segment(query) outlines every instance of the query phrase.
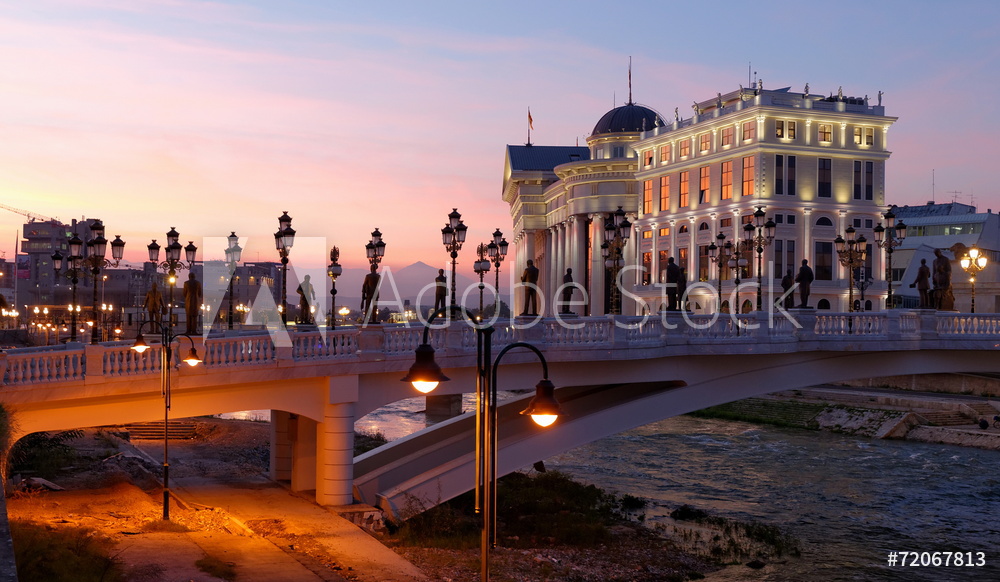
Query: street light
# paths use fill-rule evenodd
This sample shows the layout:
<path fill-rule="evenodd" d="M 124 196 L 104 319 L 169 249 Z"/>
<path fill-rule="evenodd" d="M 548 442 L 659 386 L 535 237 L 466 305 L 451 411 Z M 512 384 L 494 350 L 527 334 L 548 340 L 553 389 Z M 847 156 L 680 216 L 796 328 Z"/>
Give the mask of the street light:
<path fill-rule="evenodd" d="M 522 414 L 531 416 L 538 426 L 550 426 L 560 415 L 559 405 L 554 396 L 554 386 L 548 378 L 547 362 L 540 350 L 527 342 L 514 342 L 501 349 L 494 360 L 491 356 L 493 325 L 475 325 L 477 339 L 476 426 L 476 511 L 483 514 L 481 537 L 481 582 L 488 582 L 490 578 L 490 567 L 489 560 L 491 548 L 495 546 L 496 501 L 497 431 L 497 370 L 504 355 L 514 348 L 526 348 L 535 353 L 542 365 L 543 377 L 536 386 L 536 394 Z M 433 390 L 440 382 L 451 380 L 442 371 L 434 359 L 434 350 L 427 340 L 430 327 L 435 318 L 448 312 L 448 308 L 440 308 L 433 313 L 425 325 L 422 342 L 415 351 L 415 362 L 402 381 L 411 382 L 415 389 L 425 394 Z M 474 321 L 473 315 L 463 307 L 458 307 L 469 321 Z"/>
<path fill-rule="evenodd" d="M 748 223 L 743 228 L 743 240 L 737 240 L 735 244 L 731 241 L 726 241 L 724 248 L 729 258 L 728 263 L 728 267 L 733 270 L 734 276 L 734 303 L 731 307 L 731 314 L 739 314 L 742 310 L 739 299 L 739 289 L 741 282 L 740 278 L 742 273 L 748 264 L 745 254 L 750 250 L 752 245 L 751 240 L 754 234 L 755 229 L 753 225 Z"/>
<path fill-rule="evenodd" d="M 441 231 L 442 237 L 442 241 L 447 251 L 449 251 L 452 262 L 451 297 L 450 306 L 456 307 L 456 271 L 458 252 L 461 248 L 466 238 L 467 227 L 461 219 L 461 215 L 457 210 L 457 208 L 453 208 L 453 210 L 448 216 L 448 222 Z"/>
<path fill-rule="evenodd" d="M 886 249 L 887 259 L 886 275 L 887 287 L 887 292 L 886 309 L 892 308 L 893 304 L 893 296 L 892 289 L 893 285 L 892 264 L 892 255 L 894 248 L 902 244 L 906 237 L 906 225 L 901 221 L 896 225 L 896 215 L 890 210 L 883 215 L 885 220 L 885 227 L 880 223 L 873 229 L 876 246 Z"/>
<path fill-rule="evenodd" d="M 339 256 L 340 252 L 338 246 L 333 246 L 330 252 L 330 259 L 331 263 L 328 267 L 327 273 L 331 280 L 331 307 L 328 316 L 328 329 L 333 330 L 336 328 L 336 307 L 335 309 L 337 289 L 336 288 L 336 280 L 342 273 L 342 267 L 339 263 Z"/>
<path fill-rule="evenodd" d="M 376 273 L 378 265 L 384 257 L 386 244 L 382 239 L 382 234 L 377 227 L 371 234 L 371 239 L 365 246 L 367 258 L 370 264 L 370 276 L 376 277 L 375 281 L 378 281 Z M 379 283 L 376 283 L 374 288 L 369 288 L 369 280 L 367 276 L 363 287 L 363 295 L 367 292 L 371 294 L 367 298 L 368 303 L 363 306 L 365 313 L 362 314 L 362 322 L 364 323 L 367 317 L 367 323 L 377 323 L 378 317 L 377 307 Z M 363 296 L 363 303 L 365 299 Z"/>
<path fill-rule="evenodd" d="M 508 251 L 509 244 L 503 236 L 503 233 L 497 228 L 493 234 L 493 240 L 489 248 L 489 255 L 493 262 L 495 269 L 495 282 L 496 292 L 494 310 L 494 314 L 499 314 L 499 296 L 500 298 L 499 285 L 500 267 L 506 256 Z"/>
<path fill-rule="evenodd" d="M 68 241 L 69 255 L 65 258 L 67 270 L 65 274 L 71 281 L 72 291 L 71 303 L 69 307 L 71 318 L 71 335 L 69 341 L 73 342 L 77 340 L 77 294 L 77 287 L 79 280 L 79 273 L 83 265 L 83 258 L 82 254 L 83 242 L 74 231 L 72 238 Z M 64 264 L 64 257 L 57 249 L 52 256 L 55 274 L 59 276 Z"/>
<path fill-rule="evenodd" d="M 848 227 L 845 231 L 846 239 L 838 234 L 834 242 L 840 263 L 848 269 L 849 305 L 849 312 L 854 312 L 853 293 L 854 269 L 864 264 L 867 256 L 866 237 L 862 236 L 855 238 L 856 230 L 852 227 Z"/>
<path fill-rule="evenodd" d="M 961 267 L 970 275 L 971 291 L 971 313 L 975 314 L 975 286 L 977 274 L 986 268 L 987 264 L 987 257 L 975 246 L 968 249 L 966 256 L 960 260 Z"/>
<path fill-rule="evenodd" d="M 718 245 L 713 241 L 708 247 L 709 259 L 717 264 L 718 274 L 718 280 L 717 287 L 718 297 L 717 312 L 721 313 L 722 307 L 722 278 L 726 264 L 728 263 L 729 257 L 727 253 L 732 250 L 732 245 L 725 246 L 725 234 L 719 232 L 716 237 Z"/>
<path fill-rule="evenodd" d="M 282 215 L 278 217 L 279 223 L 279 229 L 274 234 L 276 250 L 279 252 L 280 260 L 282 267 L 282 278 L 281 301 L 279 308 L 281 320 L 284 327 L 287 323 L 287 267 L 289 260 L 289 254 L 294 243 L 295 231 L 291 226 L 292 218 L 288 215 L 287 211 L 283 211 Z"/>
<path fill-rule="evenodd" d="M 758 206 L 757 210 L 753 214 L 755 233 L 750 239 L 751 243 L 755 249 L 757 254 L 757 276 L 758 282 L 756 302 L 756 307 L 757 311 L 762 311 L 762 255 L 764 248 L 772 243 L 774 238 L 775 223 L 770 219 L 765 220 L 765 213 L 762 206 Z"/>
<path fill-rule="evenodd" d="M 479 317 L 483 318 L 483 313 L 484 275 L 490 270 L 491 262 L 488 257 L 490 250 L 489 245 L 495 244 L 491 242 L 490 244 L 480 243 L 477 248 L 478 260 L 474 262 L 474 271 L 479 277 Z"/>
<path fill-rule="evenodd" d="M 623 250 L 630 237 L 632 225 L 628 220 L 622 206 L 618 206 L 617 210 L 608 214 L 605 218 L 604 241 L 601 246 L 606 268 L 610 270 L 612 283 L 610 313 L 615 314 L 621 314 L 621 296 L 619 291 L 618 278 L 623 258 Z"/>
<path fill-rule="evenodd" d="M 112 260 L 105 259 L 108 242 L 104 236 L 105 229 L 101 220 L 97 219 L 93 221 L 90 227 L 92 236 L 86 245 L 88 249 L 88 255 L 82 263 L 89 268 L 92 276 L 93 287 L 92 310 L 95 323 L 98 317 L 98 282 L 102 268 L 109 267 L 117 267 L 122 259 L 125 243 L 118 234 L 111 244 L 112 250 Z M 95 327 L 91 332 L 91 344 L 98 344 L 98 331 Z"/>
<path fill-rule="evenodd" d="M 235 301 L 234 290 L 234 278 L 237 266 L 241 259 L 242 249 L 238 243 L 239 238 L 233 230 L 227 240 L 228 245 L 225 250 L 225 254 L 229 277 L 229 287 L 228 291 L 229 295 L 228 310 L 228 330 L 233 330 L 234 326 L 234 305 Z"/>
<path fill-rule="evenodd" d="M 144 322 L 139 328 L 136 338 L 131 348 L 142 355 L 150 346 L 145 342 L 141 330 L 148 324 L 154 324 L 159 327 L 161 338 L 160 360 L 161 382 L 161 393 L 164 399 L 164 436 L 163 465 L 163 520 L 169 520 L 169 468 L 168 453 L 169 431 L 169 414 L 171 403 L 170 369 L 172 362 L 172 342 L 183 337 L 187 338 L 191 344 L 191 348 L 183 361 L 192 367 L 202 362 L 195 347 L 194 341 L 189 334 L 172 334 L 173 326 L 170 319 L 165 323 L 150 321 Z"/>
<path fill-rule="evenodd" d="M 173 296 L 177 278 L 177 270 L 192 269 L 195 263 L 197 248 L 191 240 L 186 246 L 182 247 L 179 242 L 179 234 L 173 226 L 166 234 L 167 244 L 165 251 L 165 262 L 159 263 L 159 251 L 161 247 L 157 244 L 155 239 L 147 246 L 149 263 L 150 262 L 167 272 L 169 292 L 168 299 L 168 317 L 172 326 Z M 181 250 L 185 252 L 185 261 L 181 261 Z"/>

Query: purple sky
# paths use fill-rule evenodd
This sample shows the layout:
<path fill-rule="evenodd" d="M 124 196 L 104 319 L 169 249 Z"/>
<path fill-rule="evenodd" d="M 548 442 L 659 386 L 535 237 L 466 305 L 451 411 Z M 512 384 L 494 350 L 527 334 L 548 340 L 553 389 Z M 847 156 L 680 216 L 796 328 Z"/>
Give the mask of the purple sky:
<path fill-rule="evenodd" d="M 0 203 L 67 221 L 84 215 L 103 218 L 110 232 L 128 240 L 126 257 L 142 261 L 148 242 L 175 225 L 185 241 L 235 232 L 247 238 L 245 260 L 272 260 L 277 215 L 288 209 L 298 233 L 341 246 L 344 266 L 361 266 L 370 231 L 379 226 L 387 243 L 386 263 L 398 268 L 418 260 L 441 267 L 447 259 L 438 234 L 452 208 L 458 207 L 470 229 L 459 267 L 471 272 L 474 246 L 496 228 L 511 233 L 510 212 L 500 198 L 504 145 L 525 142 L 527 106 L 534 117 L 533 143 L 545 145 L 581 144 L 601 115 L 627 98 L 627 65 L 632 56 L 634 100 L 671 117 L 674 106 L 690 115 L 689 104 L 747 84 L 748 63 L 768 88 L 811 86 L 811 92 L 873 97 L 883 90 L 887 114 L 901 118 L 889 133 L 888 202 L 921 205 L 932 198 L 931 173 L 935 169 L 937 202 L 956 200 L 1000 211 L 993 174 L 1000 122 L 990 111 L 998 92 L 1000 4 L 992 2 L 734 3 L 505 2 L 501 4 L 385 2 L 367 3 L 267 1 L 201 2 L 190 0 L 0 0 Z M 0 248 L 10 257 L 23 217 L 0 209 Z M 222 258 L 221 249 L 204 258 Z"/>

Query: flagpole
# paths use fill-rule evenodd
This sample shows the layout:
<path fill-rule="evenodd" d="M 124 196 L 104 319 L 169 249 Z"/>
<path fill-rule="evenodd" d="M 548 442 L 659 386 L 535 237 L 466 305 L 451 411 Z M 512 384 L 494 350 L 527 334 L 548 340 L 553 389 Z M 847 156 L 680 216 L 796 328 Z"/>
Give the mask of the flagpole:
<path fill-rule="evenodd" d="M 526 145 L 531 145 L 531 140 L 530 135 L 532 123 L 532 119 L 530 111 L 530 105 L 527 109 L 528 118 L 527 141 Z"/>

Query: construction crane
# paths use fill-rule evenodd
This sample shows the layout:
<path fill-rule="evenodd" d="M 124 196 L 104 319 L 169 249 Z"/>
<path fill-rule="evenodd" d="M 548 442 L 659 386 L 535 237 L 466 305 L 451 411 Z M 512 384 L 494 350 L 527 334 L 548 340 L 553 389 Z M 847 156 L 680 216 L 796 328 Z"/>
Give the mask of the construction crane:
<path fill-rule="evenodd" d="M 59 220 L 32 212 L 12 207 L 4 204 L 0 204 L 0 208 L 5 209 L 14 213 L 22 215 L 28 218 L 29 222 L 41 221 L 46 222 L 60 222 Z"/>

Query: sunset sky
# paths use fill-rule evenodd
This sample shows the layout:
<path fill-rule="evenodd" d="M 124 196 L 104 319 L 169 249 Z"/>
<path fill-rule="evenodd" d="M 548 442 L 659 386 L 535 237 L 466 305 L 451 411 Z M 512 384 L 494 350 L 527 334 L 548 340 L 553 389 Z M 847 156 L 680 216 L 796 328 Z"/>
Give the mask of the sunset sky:
<path fill-rule="evenodd" d="M 992 101 L 1000 96 L 1000 3 L 914 0 L 853 3 L 772 2 L 411 2 L 124 0 L 0 0 L 0 203 L 64 221 L 85 216 L 103 218 L 110 235 L 122 234 L 128 259 L 143 260 L 147 243 L 175 226 L 185 241 L 237 232 L 248 239 L 244 260 L 273 260 L 277 216 L 287 209 L 300 236 L 323 237 L 340 247 L 345 267 L 361 267 L 370 231 L 379 226 L 387 243 L 385 263 L 396 268 L 419 260 L 441 267 L 447 260 L 439 232 L 453 206 L 461 211 L 470 233 L 458 267 L 471 272 L 473 248 L 496 228 L 511 233 L 510 211 L 500 198 L 504 146 L 526 141 L 526 107 L 532 107 L 534 144 L 581 145 L 601 115 L 627 98 L 627 64 L 631 55 L 634 100 L 671 117 L 676 106 L 688 117 L 691 103 L 747 85 L 748 63 L 769 89 L 810 85 L 812 92 L 872 97 L 883 90 L 887 115 L 900 117 L 889 133 L 888 202 L 920 205 L 931 199 L 934 169 L 937 202 L 956 200 L 1000 211 L 994 173 L 1000 124 Z M 0 209 L 0 247 L 10 260 L 24 216 Z M 203 257 L 222 258 L 222 248 Z"/>

